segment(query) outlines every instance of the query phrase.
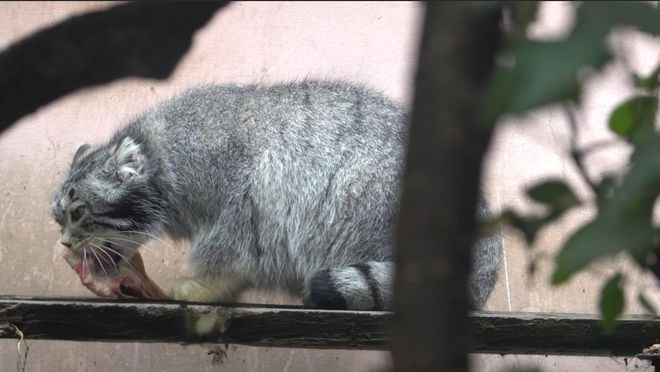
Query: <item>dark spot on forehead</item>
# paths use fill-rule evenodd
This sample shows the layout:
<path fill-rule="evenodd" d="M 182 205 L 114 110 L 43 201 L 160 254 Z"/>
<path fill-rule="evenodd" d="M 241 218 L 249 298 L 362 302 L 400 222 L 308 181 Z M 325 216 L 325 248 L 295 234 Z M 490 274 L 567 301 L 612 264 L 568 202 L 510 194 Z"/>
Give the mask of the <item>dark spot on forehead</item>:
<path fill-rule="evenodd" d="M 69 190 L 68 195 L 70 199 L 73 199 L 75 195 L 75 189 L 73 187 Z"/>

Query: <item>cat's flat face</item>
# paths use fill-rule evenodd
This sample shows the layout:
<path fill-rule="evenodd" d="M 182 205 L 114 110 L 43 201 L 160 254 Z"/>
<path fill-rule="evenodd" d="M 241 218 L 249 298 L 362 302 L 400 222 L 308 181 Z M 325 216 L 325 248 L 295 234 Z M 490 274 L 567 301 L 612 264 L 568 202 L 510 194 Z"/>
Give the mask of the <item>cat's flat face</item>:
<path fill-rule="evenodd" d="M 128 260 L 142 243 L 148 239 L 149 215 L 149 192 L 144 175 L 145 161 L 139 145 L 128 137 L 116 145 L 94 149 L 86 145 L 81 147 L 74 157 L 69 174 L 53 201 L 52 215 L 61 228 L 61 242 L 79 256 L 88 259 L 104 270 L 116 268 L 116 263 L 122 260 Z"/>

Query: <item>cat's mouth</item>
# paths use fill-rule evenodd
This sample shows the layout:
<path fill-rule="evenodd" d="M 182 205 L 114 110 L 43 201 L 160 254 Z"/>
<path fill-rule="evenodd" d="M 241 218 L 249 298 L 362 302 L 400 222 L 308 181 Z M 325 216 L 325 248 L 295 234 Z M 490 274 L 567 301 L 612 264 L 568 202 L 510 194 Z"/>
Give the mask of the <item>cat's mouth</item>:
<path fill-rule="evenodd" d="M 167 299 L 165 293 L 147 276 L 141 256 L 137 251 L 128 259 L 124 258 L 115 245 L 107 244 L 95 247 L 97 255 L 93 256 L 92 249 L 82 248 L 82 252 L 87 252 L 84 257 L 71 249 L 63 251 L 63 257 L 70 266 L 74 269 L 83 285 L 99 296 L 111 298 L 133 298 L 156 299 Z M 99 248 L 110 254 L 113 249 L 112 256 L 117 263 L 108 267 L 108 262 L 101 258 L 101 254 L 108 259 L 105 253 L 98 252 Z"/>

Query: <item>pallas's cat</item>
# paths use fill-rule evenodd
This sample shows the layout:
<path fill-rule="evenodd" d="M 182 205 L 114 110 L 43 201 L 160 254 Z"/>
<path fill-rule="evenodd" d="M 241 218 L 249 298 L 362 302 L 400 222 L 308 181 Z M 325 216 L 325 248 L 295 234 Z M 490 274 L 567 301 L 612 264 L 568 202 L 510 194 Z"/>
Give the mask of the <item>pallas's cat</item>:
<path fill-rule="evenodd" d="M 308 81 L 270 86 L 247 86 L 225 85 L 198 87 L 163 103 L 117 132 L 108 142 L 97 146 L 82 145 L 76 153 L 69 172 L 53 202 L 53 216 L 62 228 L 61 242 L 68 247 L 66 257 L 87 287 L 100 296 L 162 298 L 167 296 L 146 276 L 137 250 L 146 240 L 164 235 L 191 243 L 190 261 L 195 272 L 193 277 L 180 279 L 168 295 L 175 299 L 210 302 L 231 300 L 245 288 L 284 289 L 301 296 L 307 306 L 337 309 L 387 309 L 391 306 L 393 274 L 393 241 L 403 174 L 408 123 L 404 109 L 372 90 L 345 83 Z M 481 309 L 496 281 L 501 255 L 501 242 L 498 236 L 480 239 L 475 245 L 470 290 L 474 306 Z M 483 200 L 479 208 L 481 218 L 487 214 Z"/>

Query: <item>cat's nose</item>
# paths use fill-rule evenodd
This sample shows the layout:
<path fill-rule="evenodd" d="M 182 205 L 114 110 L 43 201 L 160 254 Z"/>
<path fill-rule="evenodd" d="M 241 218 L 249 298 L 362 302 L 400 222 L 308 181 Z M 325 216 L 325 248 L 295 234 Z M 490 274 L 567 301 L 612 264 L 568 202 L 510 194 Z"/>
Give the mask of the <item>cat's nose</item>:
<path fill-rule="evenodd" d="M 72 244 L 70 242 L 66 242 L 62 241 L 61 244 L 68 248 L 71 248 Z"/>

